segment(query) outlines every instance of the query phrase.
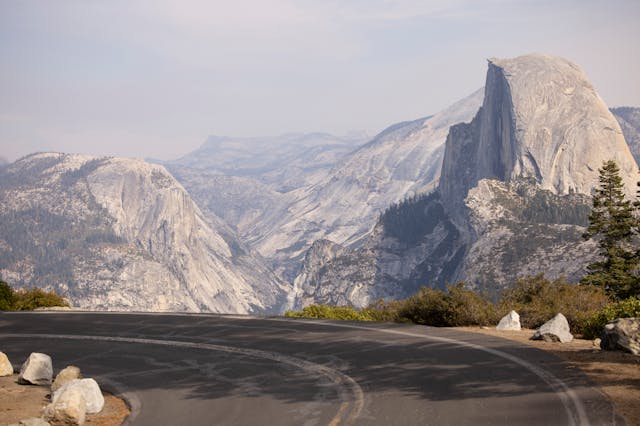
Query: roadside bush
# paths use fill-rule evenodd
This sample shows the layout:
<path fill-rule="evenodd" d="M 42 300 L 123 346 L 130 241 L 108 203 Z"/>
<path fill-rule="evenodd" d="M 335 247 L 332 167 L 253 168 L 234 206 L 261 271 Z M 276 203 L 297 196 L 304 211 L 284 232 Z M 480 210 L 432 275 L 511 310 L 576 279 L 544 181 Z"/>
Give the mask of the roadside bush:
<path fill-rule="evenodd" d="M 13 289 L 5 282 L 0 280 L 0 311 L 6 311 L 11 310 L 15 302 L 15 295 Z"/>
<path fill-rule="evenodd" d="M 405 300 L 384 301 L 383 299 L 379 299 L 379 300 L 371 304 L 363 310 L 373 321 L 386 322 L 409 322 L 406 319 L 402 320 L 399 316 L 400 309 L 404 306 Z"/>
<path fill-rule="evenodd" d="M 27 310 L 31 310 L 42 307 L 54 307 L 58 306 L 65 307 L 69 305 L 61 296 L 53 292 L 43 290 L 39 288 L 35 288 L 31 289 L 26 289 L 15 291 L 15 300 L 12 309 L 20 311 Z"/>
<path fill-rule="evenodd" d="M 620 318 L 640 317 L 640 299 L 632 297 L 621 301 L 610 304 L 602 309 L 591 317 L 587 322 L 584 332 L 584 338 L 593 339 L 601 336 L 603 330 L 606 324 L 610 321 Z"/>
<path fill-rule="evenodd" d="M 324 319 L 332 319 L 354 321 L 374 321 L 366 312 L 350 307 L 334 307 L 322 304 L 312 304 L 302 309 L 302 311 L 286 311 L 285 317 L 309 318 Z"/>
<path fill-rule="evenodd" d="M 448 317 L 449 304 L 446 295 L 443 291 L 436 289 L 422 287 L 417 294 L 404 300 L 404 302 L 398 313 L 399 318 L 418 324 L 437 326 L 449 326 Z"/>
<path fill-rule="evenodd" d="M 417 295 L 405 299 L 398 312 L 398 319 L 404 319 L 419 324 L 435 326 L 457 326 L 486 325 L 494 323 L 497 319 L 497 312 L 494 305 L 484 297 L 472 290 L 465 289 L 462 282 L 448 287 L 447 292 L 441 290 L 429 288 L 422 288 Z"/>
<path fill-rule="evenodd" d="M 587 285 L 579 285 L 567 282 L 563 277 L 553 280 L 548 280 L 542 274 L 518 280 L 515 286 L 505 291 L 499 304 L 499 312 L 502 316 L 513 309 L 519 313 L 522 326 L 528 328 L 537 328 L 560 312 L 566 316 L 573 334 L 582 334 L 590 319 L 599 311 L 612 302 L 601 288 Z"/>
<path fill-rule="evenodd" d="M 487 299 L 473 290 L 465 289 L 463 283 L 459 283 L 448 287 L 447 299 L 449 304 L 447 318 L 450 326 L 468 326 L 475 325 L 484 326 L 497 323 L 499 319 L 496 306 Z"/>

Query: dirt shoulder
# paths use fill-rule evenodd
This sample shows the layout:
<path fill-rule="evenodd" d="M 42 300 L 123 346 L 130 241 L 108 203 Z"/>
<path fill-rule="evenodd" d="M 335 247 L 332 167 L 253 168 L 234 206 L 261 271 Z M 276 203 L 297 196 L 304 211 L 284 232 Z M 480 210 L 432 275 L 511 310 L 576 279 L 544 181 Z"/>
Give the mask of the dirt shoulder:
<path fill-rule="evenodd" d="M 590 340 L 575 339 L 569 343 L 560 343 L 529 340 L 535 330 L 507 331 L 500 331 L 477 327 L 460 327 L 461 330 L 475 332 L 504 338 L 524 343 L 551 352 L 571 365 L 581 369 L 592 381 L 596 383 L 613 402 L 616 410 L 625 420 L 628 426 L 640 426 L 640 357 L 619 351 L 603 351 Z"/>
<path fill-rule="evenodd" d="M 17 384 L 18 374 L 12 376 L 0 377 L 0 426 L 9 425 L 29 418 L 40 417 L 45 406 L 50 402 L 49 397 L 50 391 L 49 387 Z M 100 413 L 87 415 L 85 425 L 104 426 L 121 425 L 130 413 L 129 408 L 123 400 L 111 394 L 104 392 L 105 404 L 103 409 Z"/>

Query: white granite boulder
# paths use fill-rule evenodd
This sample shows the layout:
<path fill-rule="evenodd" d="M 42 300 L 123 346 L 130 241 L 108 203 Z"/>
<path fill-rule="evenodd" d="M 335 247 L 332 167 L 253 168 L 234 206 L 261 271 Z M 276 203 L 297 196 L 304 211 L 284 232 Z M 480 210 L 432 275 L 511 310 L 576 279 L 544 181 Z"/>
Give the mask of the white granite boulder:
<path fill-rule="evenodd" d="M 0 353 L 0 377 L 12 375 L 14 371 L 13 367 L 5 353 L 1 352 Z"/>
<path fill-rule="evenodd" d="M 19 383 L 23 384 L 46 385 L 50 385 L 51 383 L 53 374 L 52 361 L 50 356 L 42 353 L 33 352 L 30 355 L 21 367 L 20 374 L 18 380 Z"/>
<path fill-rule="evenodd" d="M 60 398 L 68 391 L 74 389 L 80 390 L 86 402 L 86 412 L 91 414 L 100 412 L 104 406 L 104 398 L 100 389 L 97 383 L 94 379 L 89 378 L 85 379 L 75 379 L 65 384 L 53 393 L 52 402 L 55 404 L 59 398 Z"/>
<path fill-rule="evenodd" d="M 640 318 L 620 318 L 608 323 L 603 330 L 600 346 L 602 350 L 620 350 L 631 353 L 635 355 L 640 355 Z"/>
<path fill-rule="evenodd" d="M 559 312 L 555 317 L 548 321 L 539 328 L 531 338 L 533 340 L 541 340 L 565 343 L 573 341 L 573 336 L 570 332 L 570 328 L 566 317 Z"/>
<path fill-rule="evenodd" d="M 496 330 L 503 331 L 517 331 L 521 330 L 520 317 L 516 311 L 512 310 L 500 320 L 499 324 L 496 326 Z"/>
<path fill-rule="evenodd" d="M 79 368 L 75 366 L 68 366 L 60 371 L 53 382 L 51 387 L 51 391 L 55 392 L 67 383 L 73 380 L 82 378 L 82 376 Z"/>
<path fill-rule="evenodd" d="M 58 397 L 53 399 L 53 402 L 46 407 L 44 411 L 44 418 L 53 426 L 80 425 L 84 425 L 87 412 L 87 404 L 85 399 L 83 390 L 79 387 L 71 387 L 58 395 Z"/>

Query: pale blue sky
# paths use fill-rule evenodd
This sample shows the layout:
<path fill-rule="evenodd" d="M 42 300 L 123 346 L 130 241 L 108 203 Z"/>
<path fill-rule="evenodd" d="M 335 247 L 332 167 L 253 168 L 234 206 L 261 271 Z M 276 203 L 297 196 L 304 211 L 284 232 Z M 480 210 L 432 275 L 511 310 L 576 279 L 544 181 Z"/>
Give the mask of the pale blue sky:
<path fill-rule="evenodd" d="M 566 57 L 582 66 L 605 101 L 611 106 L 640 105 L 640 1 L 611 0 L 482 0 L 235 0 L 231 1 L 137 0 L 0 0 L 0 156 L 13 160 L 28 153 L 47 150 L 136 157 L 175 158 L 199 146 L 209 134 L 236 136 L 274 135 L 295 131 L 324 131 L 340 135 L 351 130 L 366 130 L 372 134 L 393 123 L 432 114 L 483 86 L 488 57 L 510 57 L 532 52 L 548 53 Z"/>

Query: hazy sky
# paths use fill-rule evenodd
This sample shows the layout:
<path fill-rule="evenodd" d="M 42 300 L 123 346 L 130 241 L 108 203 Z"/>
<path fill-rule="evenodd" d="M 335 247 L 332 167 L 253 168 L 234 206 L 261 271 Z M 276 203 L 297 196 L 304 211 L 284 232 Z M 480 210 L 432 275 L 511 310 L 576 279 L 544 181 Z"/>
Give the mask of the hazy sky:
<path fill-rule="evenodd" d="M 295 131 L 324 131 L 340 135 L 351 130 L 366 130 L 373 134 L 393 123 L 432 114 L 483 86 L 488 57 L 512 57 L 532 51 L 563 56 L 581 65 L 605 101 L 611 106 L 640 105 L 640 1 L 529 0 L 227 0 L 223 1 L 137 0 L 0 0 L 0 155 L 11 160 L 34 151 L 56 151 L 172 159 L 198 147 L 209 134 L 236 136 L 274 135 Z"/>

